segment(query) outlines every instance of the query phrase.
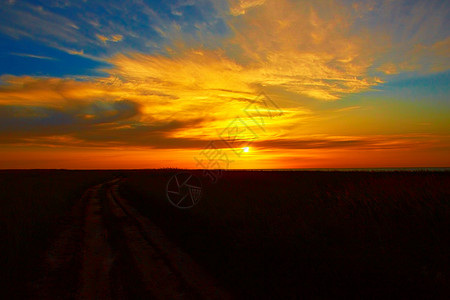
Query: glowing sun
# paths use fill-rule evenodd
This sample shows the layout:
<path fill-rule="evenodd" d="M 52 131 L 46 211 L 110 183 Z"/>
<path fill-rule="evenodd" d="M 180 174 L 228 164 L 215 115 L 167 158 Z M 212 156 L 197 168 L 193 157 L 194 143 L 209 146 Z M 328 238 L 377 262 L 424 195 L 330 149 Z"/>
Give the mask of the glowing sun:
<path fill-rule="evenodd" d="M 248 151 L 249 153 L 249 147 L 244 147 L 243 150 L 243 152 L 247 153 Z"/>

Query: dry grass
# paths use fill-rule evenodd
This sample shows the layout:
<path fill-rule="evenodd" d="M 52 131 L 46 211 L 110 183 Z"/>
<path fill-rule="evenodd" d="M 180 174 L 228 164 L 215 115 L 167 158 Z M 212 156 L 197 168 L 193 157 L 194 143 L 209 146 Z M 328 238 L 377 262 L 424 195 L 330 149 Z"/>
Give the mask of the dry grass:
<path fill-rule="evenodd" d="M 76 200 L 80 198 L 84 190 L 96 183 L 101 182 L 112 176 L 112 172 L 100 171 L 55 171 L 34 170 L 30 171 L 0 171 L 0 236 L 1 240 L 0 249 L 0 279 L 3 295 L 15 295 L 14 298 L 18 298 L 20 294 L 25 294 L 27 289 L 27 283 L 34 279 L 43 255 L 52 240 L 68 221 L 66 217 Z"/>
<path fill-rule="evenodd" d="M 37 171 L 0 171 L 0 236 L 1 240 L 0 273 L 4 293 L 25 291 L 26 284 L 34 278 L 43 253 L 55 236 L 70 221 L 67 216 L 75 202 L 88 187 L 114 176 L 121 175 L 127 178 L 120 190 L 140 211 L 163 229 L 169 237 L 224 283 L 229 289 L 244 298 L 335 298 L 339 296 L 381 298 L 443 298 L 450 285 L 450 236 L 450 172 L 262 172 L 228 171 L 215 185 L 209 184 L 200 172 L 196 172 L 204 184 L 203 200 L 191 210 L 179 210 L 169 204 L 165 195 L 166 184 L 170 177 L 180 170 L 116 171 Z"/>
<path fill-rule="evenodd" d="M 207 184 L 206 178 L 202 178 L 205 184 L 203 200 L 193 209 L 185 211 L 172 207 L 165 198 L 165 184 L 174 171 L 139 171 L 126 174 L 129 178 L 120 191 L 131 200 L 137 208 L 165 230 L 169 236 L 238 294 L 244 297 L 273 298 L 353 296 L 364 297 L 437 297 L 448 291 L 444 288 L 450 284 L 449 264 L 450 242 L 448 234 L 450 230 L 450 174 L 442 172 L 256 172 L 230 171 L 215 185 Z"/>

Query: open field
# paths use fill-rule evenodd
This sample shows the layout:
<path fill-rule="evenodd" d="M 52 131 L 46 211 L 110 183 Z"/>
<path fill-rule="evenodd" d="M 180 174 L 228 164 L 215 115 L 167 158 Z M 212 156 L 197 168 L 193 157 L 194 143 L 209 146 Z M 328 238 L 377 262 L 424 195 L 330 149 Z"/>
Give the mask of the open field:
<path fill-rule="evenodd" d="M 0 171 L 1 199 L 1 273 L 6 292 L 36 298 L 81 298 L 95 295 L 118 299 L 151 297 L 208 298 L 212 290 L 221 290 L 217 298 L 328 298 L 341 296 L 381 298 L 444 298 L 449 295 L 450 277 L 450 237 L 450 172 L 349 172 L 229 171 L 215 184 L 210 184 L 200 171 L 190 172 L 202 180 L 203 198 L 195 207 L 185 210 L 175 208 L 166 200 L 166 184 L 178 170 L 145 170 L 137 171 Z"/>
<path fill-rule="evenodd" d="M 448 233 L 450 228 L 450 173 L 394 172 L 260 172 L 229 171 L 215 184 L 208 185 L 205 179 L 203 200 L 191 210 L 180 210 L 168 205 L 164 193 L 164 186 L 169 178 L 169 173 L 139 172 L 132 173 L 122 187 L 122 194 L 135 204 L 138 209 L 161 227 L 167 234 L 239 295 L 258 298 L 301 297 L 334 297 L 338 295 L 380 297 L 421 296 L 425 298 L 442 295 L 445 286 L 450 286 L 449 265 L 450 241 Z"/>
<path fill-rule="evenodd" d="M 25 171 L 17 170 L 0 171 L 0 254 L 0 285 L 4 294 L 13 293 L 22 296 L 27 292 L 25 284 L 39 276 L 39 266 L 45 251 L 59 232 L 69 223 L 74 221 L 70 215 L 70 211 L 76 202 L 83 194 L 86 189 L 95 184 L 106 180 L 112 177 L 114 172 L 106 171 L 94 171 L 36 170 Z"/>

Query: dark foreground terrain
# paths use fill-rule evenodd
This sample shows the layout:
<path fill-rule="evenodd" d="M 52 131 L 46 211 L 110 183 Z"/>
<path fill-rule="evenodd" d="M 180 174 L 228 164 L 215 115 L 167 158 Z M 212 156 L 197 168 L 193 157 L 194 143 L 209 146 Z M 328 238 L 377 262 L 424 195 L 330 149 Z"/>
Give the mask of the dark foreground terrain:
<path fill-rule="evenodd" d="M 450 172 L 338 172 L 294 171 L 227 171 L 214 185 L 199 171 L 190 172 L 202 181 L 202 200 L 191 209 L 178 209 L 168 202 L 166 192 L 168 180 L 181 170 L 146 170 L 142 171 L 0 171 L 0 230 L 1 243 L 0 272 L 3 295 L 13 298 L 103 298 L 107 299 L 148 298 L 170 299 L 225 298 L 283 299 L 288 298 L 449 298 L 450 292 Z"/>

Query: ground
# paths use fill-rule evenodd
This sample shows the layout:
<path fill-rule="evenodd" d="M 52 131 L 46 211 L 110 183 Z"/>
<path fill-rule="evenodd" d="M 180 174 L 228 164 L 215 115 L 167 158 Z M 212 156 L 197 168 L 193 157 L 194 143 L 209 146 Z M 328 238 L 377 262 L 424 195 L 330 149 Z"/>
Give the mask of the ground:
<path fill-rule="evenodd" d="M 181 298 L 195 299 L 228 298 L 333 298 L 340 297 L 403 298 L 407 297 L 444 298 L 449 295 L 450 277 L 449 245 L 450 213 L 450 172 L 387 172 L 229 171 L 212 184 L 202 171 L 189 171 L 202 184 L 202 198 L 193 208 L 180 209 L 168 202 L 167 183 L 179 170 L 107 171 L 4 171 L 0 172 L 2 232 L 2 280 L 4 291 L 15 298 L 100 298 L 104 299 Z"/>

